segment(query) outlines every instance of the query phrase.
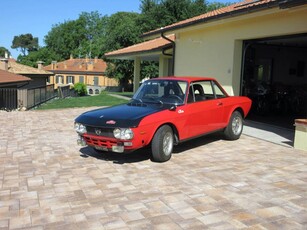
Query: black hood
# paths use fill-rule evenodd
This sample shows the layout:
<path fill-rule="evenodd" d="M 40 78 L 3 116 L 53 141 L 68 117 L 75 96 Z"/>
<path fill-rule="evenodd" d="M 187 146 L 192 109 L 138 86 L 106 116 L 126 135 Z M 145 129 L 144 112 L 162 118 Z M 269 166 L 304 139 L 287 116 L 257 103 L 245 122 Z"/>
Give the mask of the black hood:
<path fill-rule="evenodd" d="M 125 104 L 121 105 L 105 108 L 89 111 L 82 114 L 74 120 L 76 122 L 81 123 L 88 126 L 101 127 L 120 127 L 124 128 L 131 127 L 137 127 L 141 120 L 146 116 L 163 110 L 168 108 L 157 106 L 147 105 L 145 104 L 140 106 L 131 104 Z"/>

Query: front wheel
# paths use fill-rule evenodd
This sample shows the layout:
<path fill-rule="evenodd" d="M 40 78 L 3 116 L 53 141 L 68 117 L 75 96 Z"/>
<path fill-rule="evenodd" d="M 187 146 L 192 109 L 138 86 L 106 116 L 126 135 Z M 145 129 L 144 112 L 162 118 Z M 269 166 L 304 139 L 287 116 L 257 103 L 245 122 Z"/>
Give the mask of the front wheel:
<path fill-rule="evenodd" d="M 174 138 L 173 131 L 171 127 L 167 125 L 162 125 L 156 132 L 153 138 L 151 146 L 152 150 L 152 156 L 154 161 L 159 162 L 163 162 L 168 161 L 171 157 L 173 149 L 174 142 Z"/>
<path fill-rule="evenodd" d="M 243 119 L 241 113 L 237 111 L 234 111 L 232 114 L 228 124 L 224 131 L 225 138 L 228 140 L 235 140 L 239 139 L 243 130 Z"/>

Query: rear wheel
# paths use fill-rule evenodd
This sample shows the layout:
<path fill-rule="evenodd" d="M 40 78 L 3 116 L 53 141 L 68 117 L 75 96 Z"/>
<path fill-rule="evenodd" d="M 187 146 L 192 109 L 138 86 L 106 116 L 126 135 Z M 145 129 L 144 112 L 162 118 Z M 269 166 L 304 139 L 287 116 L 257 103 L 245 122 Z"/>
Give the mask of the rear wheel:
<path fill-rule="evenodd" d="M 151 146 L 152 150 L 152 156 L 154 161 L 159 162 L 163 162 L 168 161 L 171 157 L 173 149 L 174 142 L 174 138 L 173 131 L 171 127 L 167 125 L 164 125 L 159 128 L 156 132 L 153 138 Z"/>
<path fill-rule="evenodd" d="M 243 130 L 243 119 L 241 113 L 237 111 L 234 111 L 232 114 L 228 124 L 224 131 L 225 138 L 228 140 L 235 140 L 239 139 Z"/>

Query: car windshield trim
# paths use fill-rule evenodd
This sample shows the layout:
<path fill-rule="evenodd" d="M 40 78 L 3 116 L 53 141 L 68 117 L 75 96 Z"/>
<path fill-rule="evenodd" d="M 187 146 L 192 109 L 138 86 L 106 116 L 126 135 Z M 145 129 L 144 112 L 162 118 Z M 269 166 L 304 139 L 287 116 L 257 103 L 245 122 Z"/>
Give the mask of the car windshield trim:
<path fill-rule="evenodd" d="M 148 80 L 144 82 L 134 95 L 132 99 L 138 101 L 142 101 L 142 103 L 157 104 L 165 105 L 163 104 L 172 105 L 182 105 L 185 103 L 186 95 L 186 90 L 189 82 L 183 80 L 165 79 L 153 80 Z"/>

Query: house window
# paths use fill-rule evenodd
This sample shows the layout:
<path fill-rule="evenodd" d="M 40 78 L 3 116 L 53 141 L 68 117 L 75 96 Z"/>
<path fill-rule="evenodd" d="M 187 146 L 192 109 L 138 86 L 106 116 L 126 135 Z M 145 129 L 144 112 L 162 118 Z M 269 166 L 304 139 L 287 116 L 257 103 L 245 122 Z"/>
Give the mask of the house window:
<path fill-rule="evenodd" d="M 94 85 L 97 86 L 98 86 L 99 80 L 99 78 L 98 77 L 94 77 Z"/>
<path fill-rule="evenodd" d="M 74 84 L 74 76 L 67 76 L 66 79 L 67 84 Z"/>
<path fill-rule="evenodd" d="M 61 75 L 57 75 L 56 78 L 56 84 L 63 84 L 63 76 Z"/>
<path fill-rule="evenodd" d="M 80 83 L 84 83 L 84 76 L 79 76 L 79 81 Z"/>

